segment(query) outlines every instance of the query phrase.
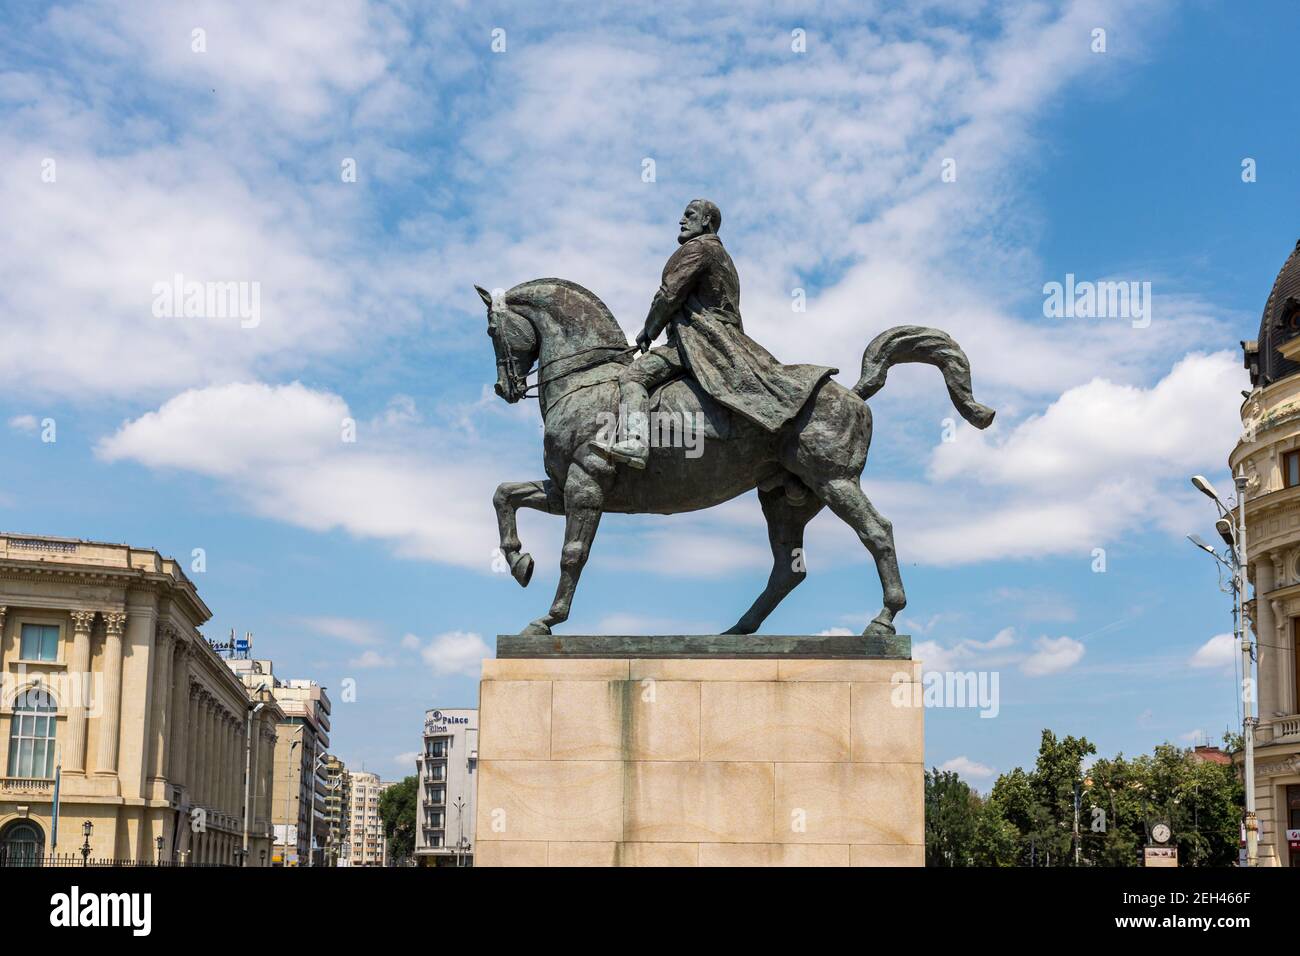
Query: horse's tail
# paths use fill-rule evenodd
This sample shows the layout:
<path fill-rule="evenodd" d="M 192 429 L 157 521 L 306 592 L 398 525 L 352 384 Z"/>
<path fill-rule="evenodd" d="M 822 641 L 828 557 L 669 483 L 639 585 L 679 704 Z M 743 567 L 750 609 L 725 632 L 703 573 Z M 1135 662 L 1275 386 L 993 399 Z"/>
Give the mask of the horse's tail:
<path fill-rule="evenodd" d="M 863 355 L 861 377 L 852 390 L 865 401 L 884 386 L 889 368 L 900 363 L 924 363 L 933 365 L 941 370 L 952 401 L 963 418 L 976 427 L 982 429 L 988 427 L 995 415 L 995 410 L 973 399 L 969 359 L 952 338 L 938 329 L 909 325 L 892 327 L 881 333 L 869 343 Z"/>

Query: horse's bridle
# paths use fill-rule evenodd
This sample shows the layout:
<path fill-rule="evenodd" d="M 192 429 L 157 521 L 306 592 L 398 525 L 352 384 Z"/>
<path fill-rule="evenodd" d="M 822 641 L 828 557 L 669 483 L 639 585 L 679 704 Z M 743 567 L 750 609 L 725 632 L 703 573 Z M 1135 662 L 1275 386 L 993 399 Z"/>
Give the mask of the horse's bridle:
<path fill-rule="evenodd" d="M 503 342 L 505 356 L 495 364 L 499 370 L 503 368 L 512 394 L 518 390 L 520 399 L 540 399 L 540 389 L 545 371 L 558 363 L 592 352 L 617 352 L 617 356 L 606 356 L 564 371 L 547 379 L 548 384 L 566 377 L 592 368 L 611 360 L 636 351 L 639 346 L 623 347 L 612 345 L 601 345 L 579 350 L 541 364 L 538 368 L 538 381 L 530 386 L 527 382 L 527 372 L 520 376 L 514 352 L 507 336 Z M 522 319 L 532 326 L 535 340 L 540 344 L 541 339 L 531 319 L 521 315 Z M 530 395 L 529 388 L 539 390 Z"/>

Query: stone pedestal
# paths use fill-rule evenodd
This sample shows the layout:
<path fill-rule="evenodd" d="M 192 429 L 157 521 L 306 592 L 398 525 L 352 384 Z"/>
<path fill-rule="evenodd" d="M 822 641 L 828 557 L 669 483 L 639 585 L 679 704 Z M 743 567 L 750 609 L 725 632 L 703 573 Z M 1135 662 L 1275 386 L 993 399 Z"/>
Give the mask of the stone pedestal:
<path fill-rule="evenodd" d="M 480 695 L 476 866 L 765 866 L 923 866 L 923 710 L 914 688 L 921 676 L 905 636 L 883 642 L 854 637 L 564 637 L 498 639 L 498 659 L 485 661 Z"/>

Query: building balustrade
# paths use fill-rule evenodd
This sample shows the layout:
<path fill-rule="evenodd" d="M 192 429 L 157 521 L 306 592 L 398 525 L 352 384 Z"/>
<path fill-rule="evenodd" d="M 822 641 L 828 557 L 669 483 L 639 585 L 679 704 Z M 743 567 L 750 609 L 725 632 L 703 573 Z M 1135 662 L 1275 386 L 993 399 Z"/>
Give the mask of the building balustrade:
<path fill-rule="evenodd" d="M 1258 736 L 1260 744 L 1300 742 L 1300 715 L 1290 715 L 1259 721 Z"/>
<path fill-rule="evenodd" d="M 53 779 L 46 778 L 16 777 L 5 776 L 0 778 L 0 792 L 22 794 L 52 794 L 54 783 Z"/>

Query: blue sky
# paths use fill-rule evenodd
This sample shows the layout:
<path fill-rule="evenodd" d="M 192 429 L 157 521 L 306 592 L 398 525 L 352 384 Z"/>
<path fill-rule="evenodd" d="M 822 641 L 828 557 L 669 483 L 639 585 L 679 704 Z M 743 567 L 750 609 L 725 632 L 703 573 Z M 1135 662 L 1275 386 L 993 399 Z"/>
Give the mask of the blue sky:
<path fill-rule="evenodd" d="M 182 558 L 203 547 L 208 569 L 194 578 L 214 614 L 208 636 L 248 630 L 284 676 L 317 678 L 335 692 L 334 748 L 346 762 L 392 777 L 411 772 L 424 708 L 473 705 L 483 649 L 545 611 L 556 583 L 559 521 L 525 512 L 520 533 L 539 566 L 527 591 L 492 570 L 495 484 L 542 477 L 537 408 L 500 403 L 476 283 L 491 288 L 556 274 L 595 290 L 634 335 L 672 249 L 682 205 L 703 194 L 723 207 L 723 237 L 740 270 L 746 328 L 784 360 L 837 365 L 851 384 L 865 342 L 893 323 L 940 325 L 970 354 L 978 397 L 1000 410 L 993 429 L 941 438 L 952 409 L 932 368 L 898 368 L 872 404 L 877 426 L 863 487 L 894 524 L 909 602 L 902 622 L 934 667 L 999 672 L 1000 714 L 934 709 L 927 717 L 927 757 L 985 788 L 997 773 L 1032 760 L 1041 728 L 1090 736 L 1105 755 L 1219 736 L 1237 720 L 1232 660 L 1213 639 L 1232 627 L 1211 563 L 1182 537 L 1212 534 L 1212 513 L 1185 478 L 1200 471 L 1227 488 L 1226 459 L 1239 431 L 1240 339 L 1253 337 L 1272 279 L 1300 233 L 1300 129 L 1294 121 L 1294 12 L 1287 3 L 872 3 L 603 6 L 351 2 L 13 5 L 0 38 L 0 146 L 10 161 L 0 194 L 9 240 L 0 275 L 0 527 L 133 543 Z M 605 519 L 565 631 L 664 632 L 726 628 L 763 586 L 769 557 L 752 494 L 707 514 Z M 875 572 L 854 536 L 824 512 L 809 529 L 809 578 L 766 623 L 772 634 L 862 628 L 880 605 Z M 1152 283 L 1153 321 L 1045 318 L 1042 287 L 1067 276 Z M 155 316 L 153 286 L 174 276 L 260 284 L 260 321 Z M 341 419 L 357 420 L 357 442 L 340 442 Z M 357 701 L 337 700 L 344 679 L 356 680 Z M 806 289 L 807 312 L 791 311 L 792 289 Z M 1242 159 L 1257 161 L 1257 182 L 1242 182 Z M 57 422 L 57 441 L 40 440 L 44 418 Z M 806 52 L 791 50 L 793 29 L 806 30 Z"/>

